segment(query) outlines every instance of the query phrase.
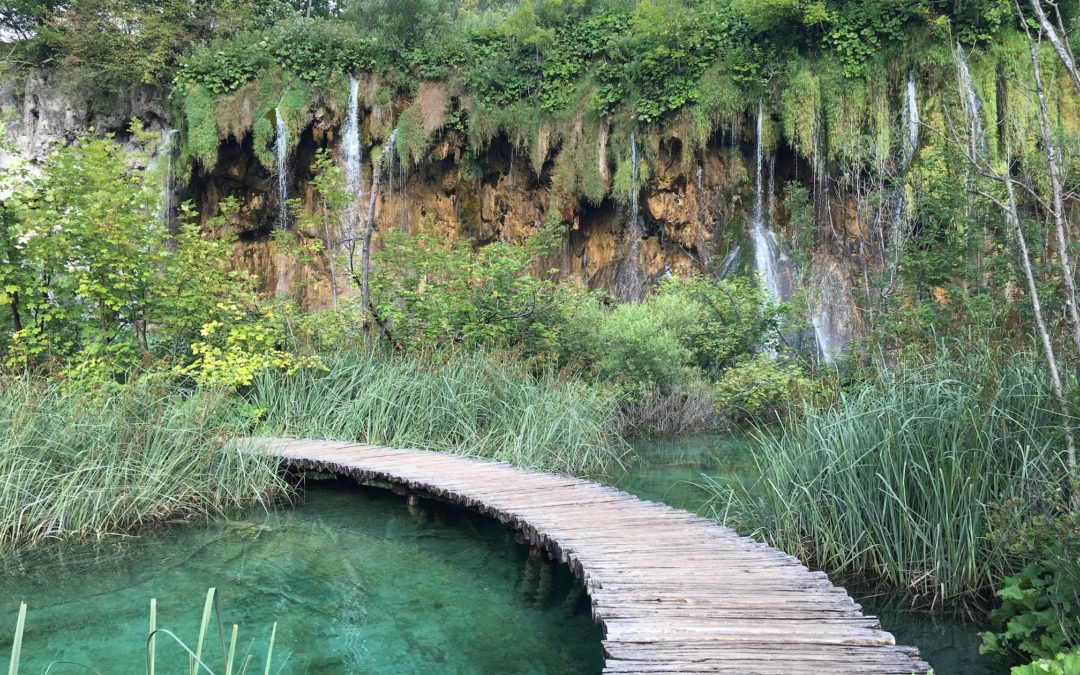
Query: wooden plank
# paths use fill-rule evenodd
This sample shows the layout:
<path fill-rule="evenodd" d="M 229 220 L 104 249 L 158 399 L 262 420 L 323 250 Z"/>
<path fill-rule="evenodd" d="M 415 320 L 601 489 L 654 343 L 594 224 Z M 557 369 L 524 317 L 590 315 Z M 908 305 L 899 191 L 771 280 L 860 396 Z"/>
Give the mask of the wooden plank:
<path fill-rule="evenodd" d="M 702 517 L 658 503 L 642 501 L 622 491 L 582 479 L 534 472 L 507 464 L 424 450 L 401 450 L 350 442 L 260 438 L 246 440 L 240 450 L 270 453 L 301 470 L 313 468 L 382 483 L 481 512 L 518 529 L 526 539 L 568 565 L 583 582 L 591 598 L 593 617 L 604 633 L 605 673 L 925 673 L 930 669 L 914 648 L 898 646 L 875 618 L 861 614 L 861 607 L 822 573 L 810 571 L 795 558 Z"/>

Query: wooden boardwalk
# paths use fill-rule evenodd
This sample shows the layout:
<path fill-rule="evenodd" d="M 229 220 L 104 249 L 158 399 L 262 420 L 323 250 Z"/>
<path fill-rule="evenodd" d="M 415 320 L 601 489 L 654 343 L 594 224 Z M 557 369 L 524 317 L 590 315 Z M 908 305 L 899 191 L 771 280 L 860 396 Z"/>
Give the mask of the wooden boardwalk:
<path fill-rule="evenodd" d="M 296 468 L 331 472 L 398 486 L 414 494 L 452 503 L 487 514 L 520 530 L 530 542 L 572 568 L 591 597 L 593 617 L 604 633 L 603 647 L 606 673 L 924 673 L 930 669 L 914 648 L 896 646 L 893 637 L 823 573 L 808 571 L 797 559 L 689 512 L 642 500 L 621 491 L 589 481 L 529 471 L 508 465 L 446 454 L 331 441 L 260 439 L 253 442 Z"/>

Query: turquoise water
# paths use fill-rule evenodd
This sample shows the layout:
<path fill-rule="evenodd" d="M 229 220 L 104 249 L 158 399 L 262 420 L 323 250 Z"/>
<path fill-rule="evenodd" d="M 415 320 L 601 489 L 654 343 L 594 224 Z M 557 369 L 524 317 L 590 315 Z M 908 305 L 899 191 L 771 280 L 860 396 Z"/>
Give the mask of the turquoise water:
<path fill-rule="evenodd" d="M 149 598 L 158 598 L 158 623 L 194 646 L 207 586 L 219 588 L 227 633 L 232 623 L 240 624 L 240 655 L 249 650 L 256 656 L 248 672 L 261 674 L 271 625 L 278 621 L 272 673 L 319 673 L 591 673 L 601 669 L 600 632 L 591 622 L 587 597 L 565 568 L 530 558 L 527 546 L 515 543 L 512 533 L 491 519 L 435 504 L 410 509 L 403 499 L 381 489 L 360 487 L 350 482 L 309 483 L 304 503 L 269 513 L 259 512 L 205 526 L 187 526 L 106 544 L 54 546 L 31 553 L 0 558 L 0 663 L 7 664 L 19 600 L 29 602 L 22 673 L 39 673 L 54 660 L 82 662 L 105 674 L 143 673 Z M 158 674 L 187 673 L 187 658 L 163 636 L 159 640 Z M 215 630 L 206 650 L 211 664 L 220 675 L 221 651 Z M 86 673 L 84 669 L 60 665 L 52 673 Z"/>
<path fill-rule="evenodd" d="M 638 460 L 622 474 L 612 478 L 610 482 L 642 498 L 705 514 L 708 509 L 708 493 L 700 487 L 706 477 L 719 479 L 737 477 L 753 480 L 756 470 L 750 445 L 745 439 L 729 435 L 639 441 L 634 444 Z M 880 617 L 883 627 L 895 636 L 898 643 L 917 646 L 938 675 L 995 675 L 1009 671 L 998 659 L 978 653 L 980 641 L 977 634 L 982 627 L 960 618 L 905 609 L 903 598 L 898 595 L 848 587 L 866 613 Z"/>

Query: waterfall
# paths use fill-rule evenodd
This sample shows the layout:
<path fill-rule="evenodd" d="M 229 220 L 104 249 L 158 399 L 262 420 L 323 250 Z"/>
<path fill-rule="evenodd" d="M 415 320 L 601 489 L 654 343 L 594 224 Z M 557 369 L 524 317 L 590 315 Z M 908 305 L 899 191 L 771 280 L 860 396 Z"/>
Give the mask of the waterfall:
<path fill-rule="evenodd" d="M 965 112 L 973 133 L 972 142 L 972 152 L 976 151 L 984 155 L 988 154 L 984 127 L 981 118 L 981 102 L 973 86 L 969 68 L 961 46 L 957 43 L 956 50 L 956 58 L 961 86 L 963 90 L 965 102 Z"/>
<path fill-rule="evenodd" d="M 918 107 L 916 83 L 914 70 L 910 70 L 907 85 L 906 99 L 907 109 L 907 143 L 904 150 L 905 168 L 910 167 L 918 148 L 920 133 L 921 120 Z"/>
<path fill-rule="evenodd" d="M 178 132 L 174 129 L 169 129 L 162 136 L 150 166 L 150 171 L 155 174 L 160 172 L 161 180 L 160 198 L 158 208 L 158 218 L 167 227 L 172 223 L 174 181 L 173 170 L 174 158 L 176 146 L 175 141 Z"/>
<path fill-rule="evenodd" d="M 640 246 L 643 233 L 639 220 L 639 158 L 635 135 L 631 132 L 630 140 L 631 164 L 630 191 L 628 197 L 628 223 L 625 229 L 627 242 L 626 254 L 620 266 L 617 287 L 622 300 L 632 302 L 641 300 L 643 292 L 643 283 L 640 267 Z"/>
<path fill-rule="evenodd" d="M 833 363 L 840 351 L 839 342 L 833 330 L 831 312 L 827 304 L 823 304 L 819 309 L 812 314 L 811 319 L 820 358 L 824 363 Z"/>
<path fill-rule="evenodd" d="M 276 133 L 275 142 L 276 164 L 276 175 L 278 187 L 279 217 L 279 227 L 283 230 L 288 229 L 289 219 L 288 206 L 287 202 L 288 196 L 287 186 L 288 180 L 288 168 L 287 163 L 288 145 L 287 132 L 285 121 L 278 108 L 275 108 Z"/>
<path fill-rule="evenodd" d="M 717 276 L 720 280 L 726 278 L 733 267 L 739 259 L 741 254 L 741 246 L 735 243 L 728 251 L 721 263 L 717 271 Z"/>
<path fill-rule="evenodd" d="M 360 142 L 359 127 L 359 82 L 354 76 L 349 75 L 350 89 L 344 129 L 342 139 L 342 153 L 345 179 L 348 192 L 352 199 L 352 208 L 359 208 L 363 198 L 363 188 L 361 181 L 362 147 Z"/>
<path fill-rule="evenodd" d="M 755 191 L 750 232 L 754 248 L 755 269 L 763 280 L 770 301 L 777 302 L 783 300 L 782 287 L 780 278 L 778 248 L 775 236 L 769 228 L 765 212 L 764 160 L 763 147 L 763 102 L 759 100 L 757 123 Z"/>

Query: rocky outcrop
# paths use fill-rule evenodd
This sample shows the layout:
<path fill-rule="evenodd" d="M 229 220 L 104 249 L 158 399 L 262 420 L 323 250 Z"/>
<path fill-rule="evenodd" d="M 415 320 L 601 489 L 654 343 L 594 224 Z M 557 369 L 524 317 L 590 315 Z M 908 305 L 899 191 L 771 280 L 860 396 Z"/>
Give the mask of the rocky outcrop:
<path fill-rule="evenodd" d="M 113 135 L 121 142 L 131 146 L 130 121 L 136 118 L 142 121 L 146 130 L 160 133 L 168 128 L 169 112 L 167 99 L 162 92 L 152 87 L 140 87 L 132 91 L 113 94 L 102 92 L 80 92 L 80 85 L 66 76 L 62 71 L 37 69 L 19 77 L 0 81 L 0 120 L 5 124 L 8 136 L 18 154 L 29 162 L 31 168 L 39 166 L 51 151 L 88 133 Z M 7 166 L 12 157 L 0 149 L 0 166 Z"/>
<path fill-rule="evenodd" d="M 753 199 L 754 152 L 752 126 L 717 133 L 703 152 L 687 159 L 678 138 L 655 138 L 648 180 L 640 195 L 640 228 L 628 228 L 628 207 L 608 197 L 597 204 L 552 193 L 552 161 L 544 163 L 539 173 L 503 137 L 497 137 L 481 152 L 473 152 L 458 134 L 437 132 L 425 157 L 414 166 L 395 165 L 376 196 L 376 215 L 379 231 L 431 232 L 448 240 L 465 236 L 481 244 L 493 241 L 522 242 L 553 215 L 566 225 L 565 239 L 540 268 L 593 289 L 614 289 L 619 268 L 629 250 L 638 250 L 638 266 L 648 287 L 669 274 L 752 272 L 753 254 L 745 232 Z M 271 236 L 279 225 L 276 177 L 256 159 L 251 134 L 222 140 L 214 167 L 195 166 L 188 175 L 175 176 L 176 198 L 192 201 L 206 226 L 220 213 L 223 200 L 234 197 L 240 208 L 216 234 L 236 235 L 235 264 L 253 275 L 267 294 L 291 288 L 304 307 L 329 307 L 332 297 L 328 258 L 308 255 L 303 262 L 280 254 Z M 168 105 L 162 93 L 146 88 L 106 100 L 70 93 L 79 89 L 54 72 L 35 72 L 21 80 L 0 84 L 0 109 L 17 152 L 37 167 L 51 150 L 87 133 L 111 133 L 122 143 L 134 146 L 128 128 L 131 118 L 140 118 L 146 129 L 164 134 L 170 129 Z M 802 260 L 807 317 L 825 321 L 838 343 L 846 343 L 860 328 L 852 300 L 852 284 L 865 264 L 854 241 L 865 234 L 841 207 L 833 207 L 833 235 L 815 243 L 813 254 Z M 312 110 L 312 123 L 302 132 L 289 157 L 288 196 L 299 199 L 312 218 L 291 228 L 300 242 L 326 239 L 311 185 L 311 167 L 319 148 L 339 151 L 341 122 L 338 111 Z M 782 195 L 785 182 L 811 175 L 790 151 L 780 148 L 775 156 L 769 212 L 779 237 L 788 241 Z M 365 149 L 361 183 L 370 186 L 370 153 Z M 632 248 L 626 238 L 640 231 L 640 245 Z M 602 180 L 608 184 L 613 167 L 601 166 Z M 350 285 L 339 265 L 339 287 Z M 377 122 L 369 110 L 365 124 Z M 0 166 L 11 158 L 0 155 Z"/>

